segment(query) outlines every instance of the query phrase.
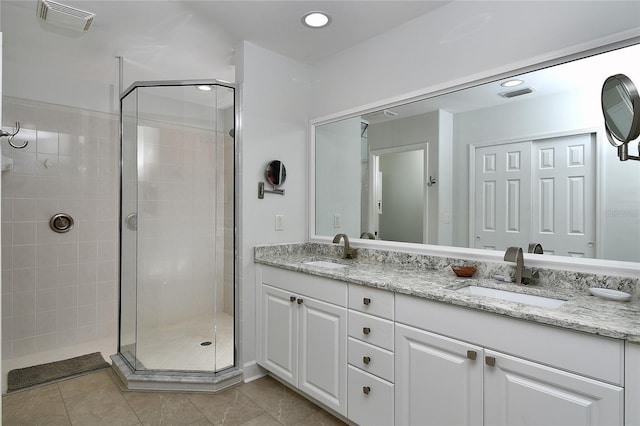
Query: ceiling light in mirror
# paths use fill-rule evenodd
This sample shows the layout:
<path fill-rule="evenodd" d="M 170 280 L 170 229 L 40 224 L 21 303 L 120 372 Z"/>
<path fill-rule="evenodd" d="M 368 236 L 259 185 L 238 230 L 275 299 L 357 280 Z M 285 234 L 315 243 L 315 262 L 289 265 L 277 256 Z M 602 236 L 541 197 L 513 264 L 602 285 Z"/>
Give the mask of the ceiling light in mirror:
<path fill-rule="evenodd" d="M 523 80 L 515 79 L 511 79 L 501 83 L 502 88 L 503 87 L 514 87 L 520 85 L 524 82 Z"/>
<path fill-rule="evenodd" d="M 197 86 L 197 89 L 203 91 L 211 91 L 212 89 L 213 88 L 209 85 L 201 85 Z"/>
<path fill-rule="evenodd" d="M 331 21 L 330 16 L 323 12 L 315 11 L 313 12 L 309 12 L 303 16 L 302 21 L 305 26 L 313 28 L 322 28 L 327 26 Z"/>

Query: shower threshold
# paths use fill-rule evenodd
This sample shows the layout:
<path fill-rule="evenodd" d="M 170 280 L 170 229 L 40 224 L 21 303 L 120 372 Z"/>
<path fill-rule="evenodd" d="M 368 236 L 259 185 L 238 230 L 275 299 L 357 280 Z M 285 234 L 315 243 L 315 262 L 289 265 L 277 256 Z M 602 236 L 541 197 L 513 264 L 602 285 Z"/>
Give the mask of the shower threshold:
<path fill-rule="evenodd" d="M 217 392 L 242 382 L 242 370 L 238 368 L 232 368 L 219 372 L 187 371 L 183 372 L 175 371 L 159 371 L 155 370 L 143 371 L 134 371 L 120 353 L 111 356 L 112 367 L 125 389 L 133 391 L 138 390 L 212 392 Z"/>

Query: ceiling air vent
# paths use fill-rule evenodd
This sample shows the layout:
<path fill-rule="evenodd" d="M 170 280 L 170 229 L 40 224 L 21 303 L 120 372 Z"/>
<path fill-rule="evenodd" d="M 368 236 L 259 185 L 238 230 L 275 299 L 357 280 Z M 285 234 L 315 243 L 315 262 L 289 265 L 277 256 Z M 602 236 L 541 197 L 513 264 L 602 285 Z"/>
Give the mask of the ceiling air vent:
<path fill-rule="evenodd" d="M 95 16 L 95 14 L 68 6 L 49 0 L 38 0 L 37 9 L 37 16 L 48 23 L 77 31 L 83 32 L 88 30 Z"/>
<path fill-rule="evenodd" d="M 531 93 L 534 91 L 530 88 L 523 88 L 516 90 L 507 92 L 499 93 L 499 96 L 506 98 L 511 98 Z"/>

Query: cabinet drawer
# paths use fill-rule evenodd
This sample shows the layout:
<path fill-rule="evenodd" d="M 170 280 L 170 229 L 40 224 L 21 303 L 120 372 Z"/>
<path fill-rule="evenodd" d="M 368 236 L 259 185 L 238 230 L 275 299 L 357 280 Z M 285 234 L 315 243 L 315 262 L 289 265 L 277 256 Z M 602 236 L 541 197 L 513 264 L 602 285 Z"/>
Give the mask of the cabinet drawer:
<path fill-rule="evenodd" d="M 394 320 L 394 293 L 389 291 L 360 285 L 349 284 L 349 308 L 362 312 L 382 317 L 390 320 Z"/>
<path fill-rule="evenodd" d="M 394 353 L 352 338 L 348 338 L 348 360 L 349 364 L 382 378 L 390 382 L 394 382 Z"/>
<path fill-rule="evenodd" d="M 297 272 L 290 271 L 268 266 L 261 266 L 257 271 L 256 278 L 259 283 L 265 284 L 298 294 L 310 297 L 346 308 L 348 287 L 346 283 L 330 279 Z"/>
<path fill-rule="evenodd" d="M 394 347 L 394 331 L 393 322 L 372 316 L 349 310 L 348 323 L 349 336 L 377 346 L 393 351 Z"/>
<path fill-rule="evenodd" d="M 348 418 L 360 425 L 366 426 L 375 425 L 393 425 L 394 421 L 394 385 L 377 377 L 350 366 L 348 366 Z"/>

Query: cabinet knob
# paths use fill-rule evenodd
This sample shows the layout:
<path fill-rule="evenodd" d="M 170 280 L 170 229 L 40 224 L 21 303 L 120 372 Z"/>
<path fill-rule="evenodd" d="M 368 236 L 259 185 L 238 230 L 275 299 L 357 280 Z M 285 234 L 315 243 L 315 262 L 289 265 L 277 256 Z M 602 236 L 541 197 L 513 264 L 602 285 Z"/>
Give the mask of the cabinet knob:
<path fill-rule="evenodd" d="M 371 331 L 372 330 L 368 327 L 363 327 L 363 332 L 365 335 L 369 335 Z"/>
<path fill-rule="evenodd" d="M 295 296 L 290 296 L 290 301 L 293 302 L 297 299 L 296 298 Z"/>
<path fill-rule="evenodd" d="M 302 298 L 298 298 L 297 301 L 298 304 L 302 304 L 303 303 L 303 299 Z"/>
<path fill-rule="evenodd" d="M 368 395 L 369 394 L 371 390 L 369 386 L 364 386 L 363 389 L 363 393 Z"/>
<path fill-rule="evenodd" d="M 471 360 L 476 360 L 477 358 L 477 352 L 473 350 L 468 350 L 467 353 L 467 358 Z"/>
<path fill-rule="evenodd" d="M 485 359 L 486 364 L 489 366 L 495 366 L 496 362 L 496 358 L 491 356 L 486 356 Z"/>
<path fill-rule="evenodd" d="M 363 363 L 365 364 L 369 364 L 371 360 L 372 359 L 368 356 L 363 356 Z"/>
<path fill-rule="evenodd" d="M 363 298 L 363 304 L 365 305 L 369 305 L 371 303 L 371 299 L 369 298 Z"/>

